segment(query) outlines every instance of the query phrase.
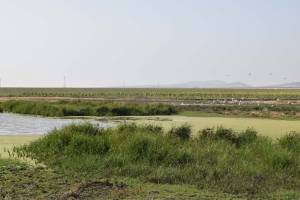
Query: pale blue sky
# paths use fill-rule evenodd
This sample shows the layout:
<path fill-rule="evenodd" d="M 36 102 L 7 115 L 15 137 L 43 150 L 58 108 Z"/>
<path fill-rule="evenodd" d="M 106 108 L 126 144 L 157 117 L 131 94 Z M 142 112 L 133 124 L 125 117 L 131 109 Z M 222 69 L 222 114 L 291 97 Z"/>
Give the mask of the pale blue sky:
<path fill-rule="evenodd" d="M 146 0 L 13 0 L 0 0 L 0 76 L 3 80 L 3 86 L 62 86 L 64 73 L 69 87 L 98 87 L 123 85 L 123 81 L 128 85 L 165 84 L 192 81 L 218 80 L 231 81 L 241 81 L 254 85 L 265 85 L 285 82 L 300 81 L 300 0 L 294 0 Z M 251 72 L 254 76 L 247 76 Z"/>

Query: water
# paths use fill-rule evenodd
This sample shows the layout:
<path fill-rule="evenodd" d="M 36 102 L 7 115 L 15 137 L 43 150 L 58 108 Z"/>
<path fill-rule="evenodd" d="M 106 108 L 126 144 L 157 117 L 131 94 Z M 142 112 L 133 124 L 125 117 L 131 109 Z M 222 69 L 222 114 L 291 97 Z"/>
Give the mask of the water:
<path fill-rule="evenodd" d="M 45 134 L 54 129 L 55 128 L 60 128 L 73 123 L 78 123 L 89 122 L 100 126 L 101 127 L 107 127 L 111 126 L 111 124 L 103 122 L 96 121 L 94 120 L 72 119 L 68 119 L 50 118 L 34 116 L 23 115 L 4 113 L 0 113 L 0 135 L 40 135 Z"/>

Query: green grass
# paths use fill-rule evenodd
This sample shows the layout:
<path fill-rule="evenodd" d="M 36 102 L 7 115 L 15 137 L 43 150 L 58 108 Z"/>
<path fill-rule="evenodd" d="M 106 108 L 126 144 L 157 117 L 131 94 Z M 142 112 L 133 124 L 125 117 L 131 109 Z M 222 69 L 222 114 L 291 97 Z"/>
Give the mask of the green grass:
<path fill-rule="evenodd" d="M 132 200 L 149 199 L 164 200 L 168 199 L 181 200 L 197 200 L 201 199 L 214 200 L 220 199 L 229 200 L 245 200 L 249 198 L 241 195 L 232 195 L 216 191 L 202 190 L 194 186 L 188 185 L 157 184 L 142 182 L 136 179 L 115 177 L 111 179 L 104 179 L 103 177 L 95 175 L 93 178 L 75 177 L 70 177 L 47 168 L 41 167 L 34 167 L 14 161 L 4 161 L 0 159 L 0 172 L 1 176 L 0 183 L 1 187 L 0 194 L 0 199 L 63 199 L 73 195 L 80 199 L 87 199 L 96 200 L 105 199 L 110 200 L 117 199 Z M 260 196 L 259 199 L 280 199 L 284 200 L 297 199 L 300 197 L 299 193 L 283 190 L 278 192 L 267 195 L 264 197 Z M 90 183 L 98 183 L 98 185 L 93 185 Z M 85 189 L 78 192 L 80 188 L 84 188 Z"/>
<path fill-rule="evenodd" d="M 44 137 L 35 141 L 28 145 L 14 149 L 15 155 L 19 157 L 28 157 L 43 163 L 66 176 L 81 176 L 88 178 L 99 176 L 110 179 L 126 177 L 130 179 L 135 179 L 141 182 L 154 184 L 189 185 L 202 191 L 214 191 L 220 194 L 224 193 L 245 198 L 268 198 L 282 193 L 287 200 L 290 194 L 293 198 L 299 197 L 300 167 L 299 146 L 300 142 L 298 134 L 294 134 L 286 136 L 277 141 L 257 135 L 255 131 L 249 130 L 238 132 L 223 128 L 202 130 L 197 137 L 191 138 L 191 131 L 188 126 L 174 128 L 166 134 L 161 127 L 150 125 L 139 126 L 134 124 L 123 125 L 110 129 L 100 129 L 88 124 L 83 125 L 72 125 L 60 130 L 56 130 Z"/>
<path fill-rule="evenodd" d="M 91 178 L 86 178 L 82 176 L 78 177 L 70 177 L 47 168 L 43 167 L 33 167 L 20 162 L 3 160 L 0 159 L 0 183 L 1 187 L 0 194 L 0 199 L 66 199 L 74 197 L 80 199 L 105 199 L 109 200 L 118 199 L 136 200 L 145 199 L 155 199 L 160 200 L 164 199 L 187 200 L 210 199 L 245 199 L 238 196 L 217 192 L 202 190 L 200 190 L 196 187 L 187 185 L 154 184 L 142 182 L 136 179 L 120 178 L 104 179 L 103 177 L 95 175 Z M 297 197 L 297 194 L 293 193 L 288 195 L 290 196 Z M 281 192 L 280 196 L 288 196 Z"/>

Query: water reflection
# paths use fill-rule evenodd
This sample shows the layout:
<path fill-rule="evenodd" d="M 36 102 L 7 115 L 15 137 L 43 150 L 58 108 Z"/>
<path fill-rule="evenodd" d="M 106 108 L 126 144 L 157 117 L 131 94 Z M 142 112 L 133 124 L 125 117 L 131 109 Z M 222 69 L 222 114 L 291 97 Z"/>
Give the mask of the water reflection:
<path fill-rule="evenodd" d="M 94 120 L 71 119 L 48 118 L 43 117 L 23 115 L 4 113 L 0 113 L 0 135 L 16 135 L 45 134 L 54 129 L 55 128 L 60 128 L 69 124 L 75 123 L 79 123 L 88 122 L 99 125 L 101 127 L 106 127 L 111 126 L 111 124 L 103 122 L 94 121 Z"/>

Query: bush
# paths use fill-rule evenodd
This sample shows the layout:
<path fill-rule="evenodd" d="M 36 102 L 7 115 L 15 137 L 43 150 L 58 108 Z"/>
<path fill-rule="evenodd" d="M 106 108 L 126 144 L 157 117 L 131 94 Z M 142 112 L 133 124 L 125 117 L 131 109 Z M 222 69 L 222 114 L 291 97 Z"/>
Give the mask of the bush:
<path fill-rule="evenodd" d="M 208 128 L 204 129 L 200 131 L 199 131 L 198 135 L 199 133 L 199 138 L 202 139 L 214 139 L 215 135 L 215 130 L 212 128 Z"/>
<path fill-rule="evenodd" d="M 257 135 L 257 131 L 253 129 L 250 128 L 246 130 L 247 131 L 241 132 L 238 136 L 238 144 L 239 146 L 249 144 L 255 141 L 255 139 L 256 141 L 258 137 Z"/>
<path fill-rule="evenodd" d="M 133 111 L 132 113 L 132 109 L 129 108 L 124 106 L 120 106 L 122 107 L 118 107 L 112 108 L 111 112 L 113 116 L 128 116 L 132 115 Z"/>
<path fill-rule="evenodd" d="M 163 128 L 160 126 L 148 124 L 139 126 L 140 127 L 140 131 L 143 132 L 157 134 L 162 134 L 163 132 Z"/>
<path fill-rule="evenodd" d="M 117 127 L 118 132 L 121 133 L 133 133 L 137 131 L 138 130 L 138 126 L 134 123 L 124 123 L 120 125 Z"/>
<path fill-rule="evenodd" d="M 258 136 L 257 137 L 257 132 L 253 129 L 250 128 L 238 134 L 236 133 L 231 129 L 227 129 L 222 127 L 218 127 L 216 130 L 211 128 L 204 129 L 199 132 L 199 139 L 202 140 L 222 140 L 230 143 L 236 145 L 236 147 L 238 147 L 249 144 L 257 140 Z"/>
<path fill-rule="evenodd" d="M 238 142 L 238 138 L 237 136 L 232 129 L 222 128 L 224 127 L 218 127 L 215 134 L 215 137 L 218 139 L 224 140 L 230 142 L 234 144 L 237 144 Z"/>
<path fill-rule="evenodd" d="M 79 134 L 81 135 L 73 135 L 71 139 L 65 150 L 67 154 L 72 155 L 70 156 L 77 155 L 87 154 L 98 155 L 102 155 L 108 152 L 110 148 L 110 144 L 108 140 L 104 137 L 96 137 L 94 138 L 86 136 L 88 135 L 83 135 Z"/>
<path fill-rule="evenodd" d="M 183 125 L 178 127 L 174 127 L 169 131 L 169 135 L 172 136 L 180 138 L 182 140 L 189 140 L 191 136 L 191 126 L 187 124 L 185 124 Z"/>
<path fill-rule="evenodd" d="M 137 132 L 148 133 L 158 134 L 162 134 L 163 130 L 164 129 L 160 126 L 159 126 L 148 124 L 138 126 L 134 123 L 124 123 L 118 126 L 118 132 L 122 133 L 126 133 L 128 134 Z"/>
<path fill-rule="evenodd" d="M 141 137 L 135 137 L 132 142 L 131 141 L 129 146 L 130 152 L 129 150 L 130 154 L 131 155 L 133 160 L 136 161 L 140 160 L 147 159 L 150 147 L 152 145 L 152 141 L 150 138 L 143 136 L 139 136 Z"/>
<path fill-rule="evenodd" d="M 106 106 L 102 106 L 98 108 L 97 107 L 96 112 L 97 116 L 104 116 L 109 115 L 110 111 L 110 109 Z"/>
<path fill-rule="evenodd" d="M 289 135 L 283 136 L 283 137 L 279 139 L 279 144 L 284 148 L 289 149 L 287 150 L 292 151 L 296 153 L 300 153 L 300 133 L 292 132 L 288 134 Z"/>
<path fill-rule="evenodd" d="M 174 152 L 174 147 L 170 146 L 171 145 L 167 142 L 163 140 L 162 141 L 160 137 L 158 137 L 153 140 L 148 150 L 148 161 L 151 165 L 158 166 L 163 164 L 164 163 L 169 163 L 169 161 L 167 160 L 172 160 L 172 158 L 170 158 L 171 153 Z"/>
<path fill-rule="evenodd" d="M 88 123 L 84 123 L 79 126 L 75 124 L 71 125 L 68 126 L 62 129 L 63 132 L 66 132 L 72 134 L 81 134 L 93 136 L 98 135 L 104 134 L 105 131 L 104 128 L 99 128 L 98 126 Z"/>

